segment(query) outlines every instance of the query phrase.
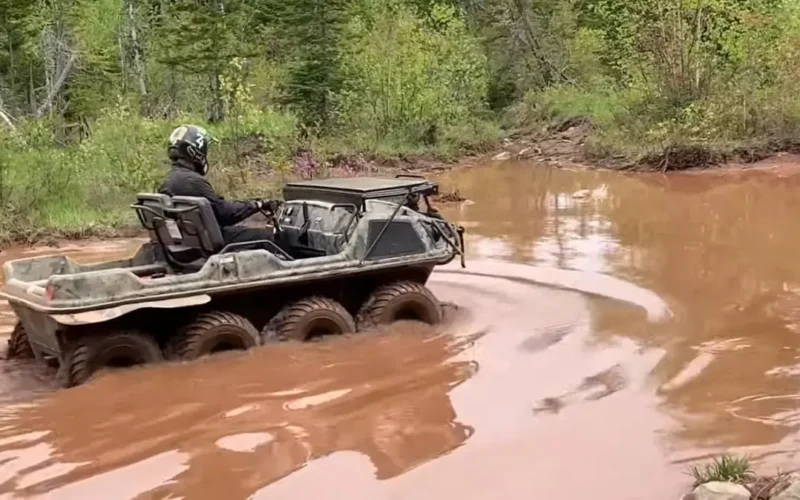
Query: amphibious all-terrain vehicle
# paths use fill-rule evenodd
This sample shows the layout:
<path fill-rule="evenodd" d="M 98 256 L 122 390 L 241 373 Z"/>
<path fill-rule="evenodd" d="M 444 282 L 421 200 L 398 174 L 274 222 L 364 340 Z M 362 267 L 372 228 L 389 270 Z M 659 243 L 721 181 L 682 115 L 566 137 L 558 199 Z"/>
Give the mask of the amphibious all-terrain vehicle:
<path fill-rule="evenodd" d="M 306 341 L 320 336 L 345 334 L 402 319 L 437 324 L 442 318 L 442 307 L 425 285 L 434 267 L 464 256 L 463 229 L 445 221 L 430 205 L 428 197 L 438 192 L 437 184 L 421 178 L 399 177 L 394 179 L 346 178 L 294 182 L 284 186 L 284 203 L 277 214 L 269 214 L 278 244 L 262 241 L 225 245 L 210 203 L 206 199 L 141 193 L 133 207 L 150 238 L 131 259 L 82 265 L 64 256 L 49 256 L 9 261 L 4 265 L 5 281 L 0 297 L 7 299 L 19 320 L 9 342 L 9 357 L 29 357 L 58 366 L 61 383 L 67 387 L 84 383 L 99 369 L 148 363 L 166 359 L 189 360 L 222 350 L 243 350 L 262 344 L 287 340 Z"/>

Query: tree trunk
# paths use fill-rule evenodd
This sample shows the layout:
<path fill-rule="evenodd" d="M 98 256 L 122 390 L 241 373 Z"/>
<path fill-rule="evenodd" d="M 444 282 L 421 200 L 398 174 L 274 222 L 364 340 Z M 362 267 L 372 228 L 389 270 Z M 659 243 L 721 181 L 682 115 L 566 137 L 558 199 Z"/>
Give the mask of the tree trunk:
<path fill-rule="evenodd" d="M 221 72 L 220 63 L 218 60 L 213 66 L 210 76 L 211 104 L 210 106 L 209 119 L 210 122 L 222 122 L 225 118 L 225 104 L 222 93 L 221 82 Z M 225 12 L 223 0 L 212 0 L 214 6 L 219 13 L 224 15 Z"/>
<path fill-rule="evenodd" d="M 7 126 L 13 130 L 17 130 L 13 123 L 10 117 L 5 110 L 2 98 L 0 95 L 0 118 Z"/>
<path fill-rule="evenodd" d="M 139 41 L 138 32 L 136 25 L 136 19 L 134 13 L 133 1 L 130 1 L 128 5 L 128 13 L 130 25 L 130 35 L 132 43 L 134 58 L 134 64 L 137 74 L 141 94 L 143 96 L 147 96 L 146 71 L 144 61 L 144 55 Z"/>
<path fill-rule="evenodd" d="M 13 42 L 13 36 L 9 28 L 9 24 L 8 15 L 5 15 L 5 30 L 9 33 L 8 40 L 8 47 L 10 76 L 10 83 L 12 92 L 15 92 L 17 88 L 17 79 L 15 61 L 15 52 Z M 13 93 L 12 96 L 13 99 Z"/>
<path fill-rule="evenodd" d="M 34 114 L 38 117 L 51 113 L 57 108 L 64 108 L 61 94 L 76 58 L 75 54 L 70 50 L 67 30 L 65 23 L 66 12 L 61 10 L 59 5 L 55 5 L 52 13 L 51 24 L 43 30 L 42 41 L 44 49 L 45 69 L 45 76 L 47 96 L 41 105 L 36 110 Z"/>
<path fill-rule="evenodd" d="M 225 105 L 222 94 L 220 72 L 218 68 L 214 67 L 210 76 L 211 103 L 209 113 L 209 122 L 222 122 L 225 118 Z"/>
<path fill-rule="evenodd" d="M 127 90 L 127 81 L 126 58 L 126 54 L 125 45 L 122 32 L 119 32 L 117 36 L 120 69 L 121 77 L 122 93 L 125 94 Z"/>
<path fill-rule="evenodd" d="M 64 65 L 59 75 L 51 84 L 47 96 L 42 104 L 36 111 L 36 117 L 38 118 L 42 117 L 45 113 L 53 111 L 53 101 L 57 98 L 66 82 L 67 77 L 76 58 L 75 54 L 71 54 L 69 58 Z"/>
<path fill-rule="evenodd" d="M 31 113 L 35 113 L 37 106 L 36 91 L 34 83 L 33 68 L 33 64 L 29 62 L 29 77 L 28 100 L 29 104 Z"/>

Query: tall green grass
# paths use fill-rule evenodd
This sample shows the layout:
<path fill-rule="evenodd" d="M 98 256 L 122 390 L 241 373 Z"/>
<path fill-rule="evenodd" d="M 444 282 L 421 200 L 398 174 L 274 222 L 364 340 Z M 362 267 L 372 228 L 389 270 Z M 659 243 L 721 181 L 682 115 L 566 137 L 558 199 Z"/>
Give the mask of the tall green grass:
<path fill-rule="evenodd" d="M 156 190 L 169 167 L 166 151 L 166 137 L 179 122 L 203 122 L 198 117 L 186 116 L 172 122 L 142 119 L 121 108 L 95 122 L 88 137 L 80 138 L 58 135 L 63 128 L 60 123 L 41 121 L 24 123 L 16 132 L 0 137 L 0 208 L 5 216 L 0 219 L 0 242 L 27 238 L 31 235 L 46 233 L 70 235 L 90 232 L 94 229 L 120 227 L 135 224 L 135 216 L 129 207 L 137 192 Z M 267 183 L 271 172 L 288 169 L 297 138 L 295 121 L 291 115 L 272 112 L 261 113 L 209 128 L 217 141 L 212 150 L 213 180 L 221 192 L 229 196 L 259 189 L 259 183 Z"/>
<path fill-rule="evenodd" d="M 728 455 L 721 455 L 711 462 L 701 467 L 695 466 L 690 469 L 690 473 L 694 479 L 694 486 L 698 486 L 705 483 L 712 482 L 732 482 L 742 484 L 755 479 L 755 475 L 751 468 L 750 462 L 748 458 Z"/>
<path fill-rule="evenodd" d="M 205 125 L 216 140 L 210 150 L 210 180 L 220 194 L 231 197 L 269 197 L 278 195 L 280 185 L 287 176 L 294 173 L 294 156 L 300 147 L 310 149 L 320 164 L 339 154 L 365 154 L 378 156 L 429 155 L 450 159 L 464 151 L 487 148 L 498 141 L 503 131 L 490 121 L 466 121 L 459 125 L 445 128 L 440 139 L 430 145 L 406 143 L 385 138 L 379 142 L 361 141 L 358 135 L 317 138 L 301 138 L 299 123 L 290 112 L 250 111 L 219 124 L 206 125 L 200 117 L 188 115 L 169 121 L 142 118 L 121 106 L 95 122 L 83 137 L 64 135 L 63 123 L 45 120 L 23 123 L 15 132 L 0 136 L 0 209 L 4 215 L 0 220 L 0 244 L 34 239 L 42 235 L 65 236 L 107 233 L 108 229 L 136 226 L 135 213 L 129 208 L 138 192 L 156 190 L 169 168 L 166 140 L 172 129 L 180 123 L 196 123 Z"/>

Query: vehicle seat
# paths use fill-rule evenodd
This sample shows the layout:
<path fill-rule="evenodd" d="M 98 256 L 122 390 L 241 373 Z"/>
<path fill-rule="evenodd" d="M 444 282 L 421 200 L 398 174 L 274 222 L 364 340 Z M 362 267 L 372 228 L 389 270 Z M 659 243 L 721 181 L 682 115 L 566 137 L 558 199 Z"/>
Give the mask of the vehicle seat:
<path fill-rule="evenodd" d="M 174 196 L 172 200 L 173 208 L 165 210 L 166 214 L 178 221 L 178 225 L 181 232 L 183 245 L 198 249 L 206 257 L 218 253 L 226 245 L 211 204 L 207 199 L 200 197 Z"/>
<path fill-rule="evenodd" d="M 154 219 L 164 217 L 163 209 L 172 205 L 170 197 L 166 194 L 154 193 L 138 193 L 136 196 L 136 204 L 134 207 L 141 225 L 148 232 L 151 242 L 158 243 L 158 238 L 156 232 L 156 224 Z M 139 207 L 145 207 L 144 209 Z"/>
<path fill-rule="evenodd" d="M 164 218 L 155 218 L 154 222 L 159 239 L 163 246 L 168 259 L 173 266 L 185 272 L 194 272 L 200 269 L 207 258 L 221 250 L 224 246 L 224 240 L 210 203 L 206 198 L 177 196 L 171 198 L 171 206 L 163 208 Z"/>
<path fill-rule="evenodd" d="M 220 253 L 234 252 L 248 249 L 261 248 L 276 254 L 281 258 L 291 260 L 290 256 L 282 252 L 280 248 L 268 241 L 254 241 L 225 245 L 225 241 L 211 205 L 207 199 L 200 197 L 174 196 L 172 200 L 172 206 L 164 209 L 165 219 L 156 221 L 156 226 L 171 263 L 176 267 L 186 272 L 194 272 L 200 269 L 208 257 Z"/>

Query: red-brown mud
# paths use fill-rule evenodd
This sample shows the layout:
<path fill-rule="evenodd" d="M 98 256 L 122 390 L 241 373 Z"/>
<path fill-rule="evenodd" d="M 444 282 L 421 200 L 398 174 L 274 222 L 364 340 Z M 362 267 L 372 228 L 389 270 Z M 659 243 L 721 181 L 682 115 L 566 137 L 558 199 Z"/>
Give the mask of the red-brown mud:
<path fill-rule="evenodd" d="M 467 228 L 469 257 L 465 271 L 455 263 L 435 272 L 429 285 L 441 299 L 458 303 L 466 312 L 452 325 L 437 329 L 399 326 L 385 333 L 304 345 L 284 345 L 182 365 L 168 365 L 111 373 L 75 389 L 54 392 L 46 375 L 29 366 L 0 364 L 0 499 L 44 495 L 56 498 L 527 498 L 675 500 L 692 482 L 685 472 L 690 462 L 722 450 L 748 453 L 765 472 L 800 462 L 799 360 L 800 304 L 800 237 L 794 227 L 800 217 L 799 177 L 752 174 L 715 178 L 689 174 L 628 176 L 609 172 L 556 170 L 529 163 L 506 162 L 443 174 L 442 182 L 470 201 L 441 208 Z M 123 241 L 100 246 L 61 248 L 81 259 L 108 258 L 132 251 L 139 242 Z"/>

